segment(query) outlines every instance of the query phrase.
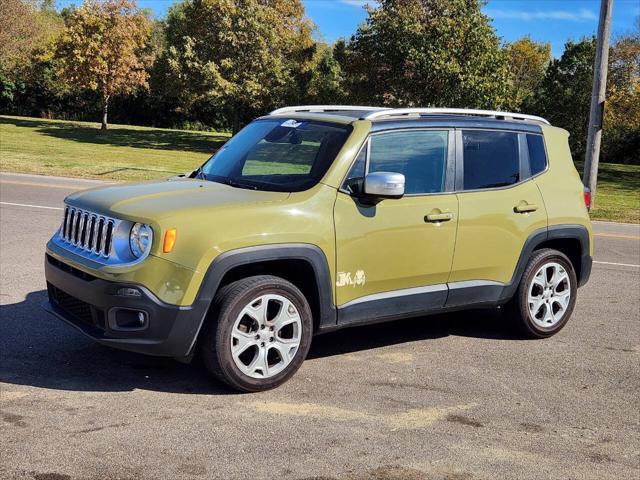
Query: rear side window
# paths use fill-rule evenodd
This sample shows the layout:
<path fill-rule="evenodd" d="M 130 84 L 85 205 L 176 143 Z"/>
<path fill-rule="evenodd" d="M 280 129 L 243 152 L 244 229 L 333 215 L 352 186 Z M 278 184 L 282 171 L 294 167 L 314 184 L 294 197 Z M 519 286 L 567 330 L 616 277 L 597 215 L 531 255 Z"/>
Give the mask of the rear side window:
<path fill-rule="evenodd" d="M 531 174 L 532 176 L 538 174 L 546 169 L 547 161 L 543 137 L 540 135 L 526 134 L 527 141 Z"/>
<path fill-rule="evenodd" d="M 520 174 L 517 133 L 507 132 L 470 130 L 463 132 L 463 150 L 464 162 L 463 189 L 468 190 L 503 187 L 520 182 Z"/>

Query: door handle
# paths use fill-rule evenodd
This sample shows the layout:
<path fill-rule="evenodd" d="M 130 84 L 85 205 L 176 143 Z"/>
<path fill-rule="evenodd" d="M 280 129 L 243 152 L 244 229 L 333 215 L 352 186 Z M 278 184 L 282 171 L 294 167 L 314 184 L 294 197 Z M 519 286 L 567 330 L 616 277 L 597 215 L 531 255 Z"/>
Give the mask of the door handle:
<path fill-rule="evenodd" d="M 527 213 L 536 211 L 539 207 L 535 204 L 530 204 L 525 201 L 521 202 L 521 203 L 514 207 L 514 211 L 517 213 Z"/>
<path fill-rule="evenodd" d="M 449 221 L 453 219 L 453 214 L 451 213 L 430 213 L 425 216 L 425 222 L 438 222 Z"/>

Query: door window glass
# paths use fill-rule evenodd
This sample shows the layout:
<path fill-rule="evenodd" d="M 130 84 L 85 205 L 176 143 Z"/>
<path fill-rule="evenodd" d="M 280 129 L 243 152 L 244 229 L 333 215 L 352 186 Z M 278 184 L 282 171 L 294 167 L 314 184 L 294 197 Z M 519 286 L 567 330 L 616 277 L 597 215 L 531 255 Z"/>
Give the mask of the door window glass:
<path fill-rule="evenodd" d="M 517 133 L 508 132 L 471 130 L 463 132 L 464 177 L 463 184 L 465 190 L 504 187 L 520 182 L 520 174 Z"/>
<path fill-rule="evenodd" d="M 368 173 L 383 172 L 402 173 L 405 177 L 405 194 L 416 194 L 435 193 L 444 191 L 445 174 L 447 157 L 448 131 L 437 131 L 415 130 L 409 131 L 393 132 L 371 136 L 370 155 Z"/>

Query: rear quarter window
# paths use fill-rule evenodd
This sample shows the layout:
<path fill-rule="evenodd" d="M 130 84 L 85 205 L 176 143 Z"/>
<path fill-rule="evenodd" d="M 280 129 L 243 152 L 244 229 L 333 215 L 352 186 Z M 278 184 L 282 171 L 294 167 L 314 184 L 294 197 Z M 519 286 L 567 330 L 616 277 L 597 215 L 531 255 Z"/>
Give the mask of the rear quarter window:
<path fill-rule="evenodd" d="M 536 175 L 546 169 L 547 164 L 547 160 L 543 136 L 539 135 L 527 134 L 527 142 L 531 175 Z"/>

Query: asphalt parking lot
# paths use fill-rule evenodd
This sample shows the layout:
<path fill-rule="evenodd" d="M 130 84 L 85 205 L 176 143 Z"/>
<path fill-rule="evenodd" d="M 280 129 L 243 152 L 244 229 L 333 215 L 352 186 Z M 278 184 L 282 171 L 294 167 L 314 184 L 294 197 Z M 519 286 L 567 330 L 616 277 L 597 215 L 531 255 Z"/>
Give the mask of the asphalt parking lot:
<path fill-rule="evenodd" d="M 238 394 L 211 380 L 201 366 L 119 352 L 97 345 L 39 308 L 46 298 L 42 264 L 44 244 L 60 223 L 62 198 L 71 191 L 92 186 L 95 182 L 47 177 L 0 174 L 0 478 L 50 480 L 89 479 L 355 479 L 359 480 L 488 479 L 638 479 L 640 470 L 640 226 L 596 223 L 596 261 L 589 284 L 581 289 L 573 318 L 562 332 L 549 340 L 523 341 L 511 337 L 497 312 L 477 311 L 429 317 L 338 332 L 315 338 L 310 356 L 292 380 L 276 390 L 258 394 Z"/>

